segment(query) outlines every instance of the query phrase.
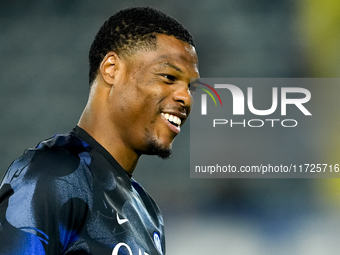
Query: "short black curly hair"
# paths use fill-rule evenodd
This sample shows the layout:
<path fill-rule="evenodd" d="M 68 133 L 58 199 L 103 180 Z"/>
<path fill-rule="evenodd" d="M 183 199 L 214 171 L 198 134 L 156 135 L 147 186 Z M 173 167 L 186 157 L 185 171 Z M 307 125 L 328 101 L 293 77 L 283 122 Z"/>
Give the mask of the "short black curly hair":
<path fill-rule="evenodd" d="M 158 10 L 148 7 L 134 7 L 121 10 L 109 18 L 102 26 L 95 37 L 90 49 L 89 56 L 89 62 L 90 66 L 89 75 L 89 83 L 91 85 L 96 77 L 98 69 L 102 60 L 108 52 L 113 51 L 117 53 L 117 54 L 128 55 L 132 54 L 141 49 L 153 49 L 156 45 L 156 34 L 163 34 L 172 36 L 189 44 L 195 46 L 194 41 L 192 36 L 185 27 L 173 18 Z"/>

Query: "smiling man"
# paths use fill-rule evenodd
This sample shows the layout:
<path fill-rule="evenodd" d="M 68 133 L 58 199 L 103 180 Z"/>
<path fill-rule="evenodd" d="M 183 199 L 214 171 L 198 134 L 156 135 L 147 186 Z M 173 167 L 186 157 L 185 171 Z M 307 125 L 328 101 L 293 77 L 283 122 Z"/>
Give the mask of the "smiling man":
<path fill-rule="evenodd" d="M 76 128 L 68 134 L 57 135 L 40 143 L 36 148 L 26 150 L 23 156 L 13 162 L 3 179 L 0 191 L 0 254 L 80 254 L 109 255 L 128 254 L 132 255 L 165 254 L 165 242 L 163 220 L 157 205 L 144 189 L 131 177 L 140 156 L 144 154 L 155 155 L 165 158 L 170 155 L 173 141 L 190 112 L 191 98 L 189 87 L 190 78 L 198 78 L 197 58 L 192 37 L 186 29 L 174 19 L 156 10 L 146 7 L 121 10 L 106 21 L 97 34 L 90 50 L 90 93 L 88 102 Z"/>

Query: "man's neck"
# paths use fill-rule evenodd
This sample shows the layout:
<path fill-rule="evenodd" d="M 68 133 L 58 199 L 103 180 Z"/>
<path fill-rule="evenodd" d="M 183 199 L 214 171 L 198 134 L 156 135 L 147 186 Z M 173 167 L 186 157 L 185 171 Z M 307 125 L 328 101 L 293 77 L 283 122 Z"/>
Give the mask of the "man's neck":
<path fill-rule="evenodd" d="M 89 109 L 85 108 L 85 109 L 77 125 L 84 130 L 100 144 L 109 152 L 122 167 L 124 169 L 131 174 L 132 174 L 138 162 L 140 156 L 134 151 L 126 147 L 124 143 L 111 128 L 101 123 L 102 118 L 92 112 L 90 114 L 88 113 Z"/>

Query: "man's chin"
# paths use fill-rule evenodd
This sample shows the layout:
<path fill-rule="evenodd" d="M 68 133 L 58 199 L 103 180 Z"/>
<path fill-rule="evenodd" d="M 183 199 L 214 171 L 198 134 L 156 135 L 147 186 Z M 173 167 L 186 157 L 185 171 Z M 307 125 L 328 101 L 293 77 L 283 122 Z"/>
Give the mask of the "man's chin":
<path fill-rule="evenodd" d="M 149 155 L 156 155 L 163 159 L 167 159 L 171 156 L 172 152 L 172 144 L 166 146 L 155 139 L 149 139 L 146 154 Z"/>
<path fill-rule="evenodd" d="M 159 146 L 155 146 L 155 144 L 151 145 L 149 143 L 149 146 L 146 154 L 149 155 L 156 155 L 163 159 L 169 159 L 172 153 L 172 149 L 170 148 L 163 148 Z"/>
<path fill-rule="evenodd" d="M 154 136 L 149 132 L 147 132 L 145 139 L 147 146 L 145 154 L 148 155 L 156 155 L 163 159 L 167 159 L 171 156 L 172 152 L 172 144 L 173 140 L 171 141 L 165 140 L 158 137 Z"/>

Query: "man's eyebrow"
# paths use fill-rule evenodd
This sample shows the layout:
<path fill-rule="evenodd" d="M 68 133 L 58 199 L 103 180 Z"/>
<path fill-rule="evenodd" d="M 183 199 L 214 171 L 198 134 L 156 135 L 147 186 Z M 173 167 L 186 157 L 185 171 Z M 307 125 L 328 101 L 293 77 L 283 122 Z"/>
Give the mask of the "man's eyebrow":
<path fill-rule="evenodd" d="M 161 63 L 160 66 L 162 67 L 164 66 L 169 67 L 174 69 L 182 74 L 184 73 L 179 67 L 175 65 L 168 62 L 163 62 L 165 63 Z"/>

